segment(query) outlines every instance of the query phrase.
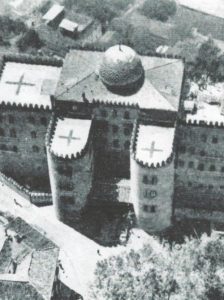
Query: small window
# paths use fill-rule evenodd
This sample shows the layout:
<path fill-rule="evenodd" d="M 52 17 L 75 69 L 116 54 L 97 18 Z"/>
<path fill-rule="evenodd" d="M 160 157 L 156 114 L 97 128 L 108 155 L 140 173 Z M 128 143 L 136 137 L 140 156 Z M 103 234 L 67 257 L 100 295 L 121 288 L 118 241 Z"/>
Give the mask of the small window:
<path fill-rule="evenodd" d="M 218 138 L 214 136 L 212 138 L 212 143 L 217 144 L 218 142 Z"/>
<path fill-rule="evenodd" d="M 43 149 L 45 154 L 46 154 L 46 147 L 45 145 Z"/>
<path fill-rule="evenodd" d="M 188 182 L 188 187 L 192 187 L 192 182 Z"/>
<path fill-rule="evenodd" d="M 180 153 L 185 153 L 186 151 L 186 147 L 184 145 L 180 145 L 179 149 Z"/>
<path fill-rule="evenodd" d="M 203 151 L 200 151 L 200 155 L 203 156 L 205 156 L 205 151 L 201 150 Z"/>
<path fill-rule="evenodd" d="M 209 170 L 212 171 L 216 171 L 216 169 L 215 165 L 211 165 Z"/>
<path fill-rule="evenodd" d="M 143 175 L 143 182 L 144 184 L 148 184 L 149 182 L 148 176 L 147 175 Z"/>
<path fill-rule="evenodd" d="M 178 161 L 179 167 L 184 167 L 184 163 L 185 165 L 184 161 L 180 160 Z"/>
<path fill-rule="evenodd" d="M 10 124 L 14 123 L 14 116 L 10 115 L 9 116 L 9 123 L 12 123 Z"/>
<path fill-rule="evenodd" d="M 29 123 L 34 124 L 35 124 L 35 120 L 33 116 L 29 116 L 28 119 Z"/>
<path fill-rule="evenodd" d="M 203 184 L 199 184 L 198 187 L 200 189 L 201 189 L 205 186 Z"/>
<path fill-rule="evenodd" d="M 1 144 L 3 145 L 0 145 L 0 149 L 4 151 L 7 151 L 7 146 L 5 144 Z"/>
<path fill-rule="evenodd" d="M 158 181 L 158 180 L 157 176 L 152 176 L 151 184 L 153 185 L 157 185 Z"/>
<path fill-rule="evenodd" d="M 13 146 L 12 150 L 15 152 L 18 152 L 18 150 L 17 146 Z"/>
<path fill-rule="evenodd" d="M 73 189 L 73 184 L 70 182 L 65 182 L 63 181 L 59 183 L 59 188 L 62 190 L 68 191 L 72 191 Z"/>
<path fill-rule="evenodd" d="M 113 118 L 116 118 L 117 116 L 117 110 L 113 109 L 112 114 Z"/>
<path fill-rule="evenodd" d="M 5 136 L 4 129 L 0 128 L 0 136 Z"/>
<path fill-rule="evenodd" d="M 193 168 L 194 166 L 194 162 L 192 161 L 191 160 L 188 164 L 189 169 L 190 168 Z"/>
<path fill-rule="evenodd" d="M 68 177 L 72 177 L 73 170 L 72 167 L 68 166 L 59 166 L 57 169 L 58 173 L 61 175 L 67 176 Z"/>
<path fill-rule="evenodd" d="M 37 136 L 36 132 L 34 131 L 31 132 L 31 137 L 34 138 L 38 137 Z"/>
<path fill-rule="evenodd" d="M 147 205 L 143 205 L 143 210 L 144 212 L 148 212 L 149 210 L 149 206 Z"/>
<path fill-rule="evenodd" d="M 215 187 L 212 185 L 210 185 L 208 186 L 209 190 L 211 190 Z"/>
<path fill-rule="evenodd" d="M 202 136 L 201 134 L 201 141 L 203 142 L 207 142 L 207 137 L 204 133 Z"/>
<path fill-rule="evenodd" d="M 198 170 L 203 171 L 204 169 L 204 164 L 200 163 L 198 166 Z"/>
<path fill-rule="evenodd" d="M 101 116 L 103 117 L 107 117 L 107 115 L 108 115 L 106 110 L 104 109 L 102 110 L 101 111 Z"/>
<path fill-rule="evenodd" d="M 156 211 L 156 207 L 157 206 L 154 205 L 150 206 L 150 211 L 151 213 L 155 213 Z"/>
<path fill-rule="evenodd" d="M 43 116 L 40 120 L 42 125 L 47 126 L 47 119 L 44 117 Z"/>
<path fill-rule="evenodd" d="M 117 133 L 119 128 L 117 125 L 113 125 L 112 128 L 113 133 Z"/>
<path fill-rule="evenodd" d="M 124 149 L 127 150 L 131 149 L 130 148 L 130 141 L 125 141 L 124 145 Z"/>
<path fill-rule="evenodd" d="M 124 119 L 130 119 L 130 115 L 129 111 L 125 111 L 124 114 Z"/>
<path fill-rule="evenodd" d="M 33 152 L 38 153 L 39 151 L 39 147 L 35 145 L 32 147 L 33 151 Z"/>
<path fill-rule="evenodd" d="M 119 148 L 119 140 L 114 140 L 113 143 L 113 147 L 115 148 Z"/>
<path fill-rule="evenodd" d="M 144 192 L 144 198 L 152 199 L 156 197 L 157 195 L 157 191 L 148 189 L 147 188 Z"/>
<path fill-rule="evenodd" d="M 0 123 L 4 122 L 3 121 L 3 117 L 4 116 L 0 115 Z"/>
<path fill-rule="evenodd" d="M 224 172 L 224 167 L 222 167 L 221 170 L 221 172 Z"/>
<path fill-rule="evenodd" d="M 221 184 L 220 189 L 224 189 L 224 185 L 222 185 Z"/>
<path fill-rule="evenodd" d="M 17 134 L 16 136 L 16 131 L 13 127 L 13 129 L 10 129 L 10 137 L 16 138 Z"/>

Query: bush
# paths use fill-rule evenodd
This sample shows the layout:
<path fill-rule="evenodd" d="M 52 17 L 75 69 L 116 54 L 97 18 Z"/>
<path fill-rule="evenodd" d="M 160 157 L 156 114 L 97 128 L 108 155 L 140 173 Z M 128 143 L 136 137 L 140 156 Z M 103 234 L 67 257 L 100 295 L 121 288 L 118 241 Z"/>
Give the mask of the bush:
<path fill-rule="evenodd" d="M 26 31 L 26 26 L 22 21 L 18 20 L 14 20 L 10 18 L 7 16 L 0 16 L 0 23 L 1 33 L 3 33 L 5 37 L 6 36 L 10 34 L 18 35 L 19 34 Z"/>
<path fill-rule="evenodd" d="M 38 34 L 35 30 L 31 29 L 30 29 L 17 41 L 17 45 L 20 51 L 24 51 L 28 49 L 30 47 L 37 49 L 40 49 L 44 44 L 42 40 L 40 39 Z"/>
<path fill-rule="evenodd" d="M 155 19 L 159 20 L 163 22 L 167 21 L 169 17 L 175 15 L 177 8 L 176 2 L 173 0 L 146 0 L 143 5 L 142 9 L 142 13 L 149 18 Z"/>

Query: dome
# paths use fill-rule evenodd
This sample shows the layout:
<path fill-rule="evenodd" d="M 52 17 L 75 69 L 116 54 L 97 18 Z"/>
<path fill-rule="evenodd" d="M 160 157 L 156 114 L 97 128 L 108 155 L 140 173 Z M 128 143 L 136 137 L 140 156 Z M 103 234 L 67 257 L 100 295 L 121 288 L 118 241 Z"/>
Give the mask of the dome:
<path fill-rule="evenodd" d="M 144 76 L 144 72 L 141 61 L 139 57 L 133 49 L 127 46 L 123 45 L 115 45 L 117 46 L 110 47 L 105 53 L 99 70 L 99 74 L 102 81 L 106 86 L 114 92 L 122 92 L 139 88 L 142 84 Z"/>

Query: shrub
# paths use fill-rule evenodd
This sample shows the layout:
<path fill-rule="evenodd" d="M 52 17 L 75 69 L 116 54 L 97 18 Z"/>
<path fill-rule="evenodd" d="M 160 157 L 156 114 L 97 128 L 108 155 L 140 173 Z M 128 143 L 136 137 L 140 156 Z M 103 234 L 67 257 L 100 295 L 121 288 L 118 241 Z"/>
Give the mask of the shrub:
<path fill-rule="evenodd" d="M 177 8 L 176 2 L 172 0 L 146 0 L 143 5 L 142 8 L 142 13 L 149 18 L 156 19 L 157 19 L 163 22 L 167 21 L 169 17 L 175 15 Z"/>
<path fill-rule="evenodd" d="M 29 29 L 17 42 L 17 45 L 20 51 L 24 51 L 30 47 L 37 49 L 40 49 L 44 44 L 42 40 L 40 38 L 37 32 L 33 29 Z"/>

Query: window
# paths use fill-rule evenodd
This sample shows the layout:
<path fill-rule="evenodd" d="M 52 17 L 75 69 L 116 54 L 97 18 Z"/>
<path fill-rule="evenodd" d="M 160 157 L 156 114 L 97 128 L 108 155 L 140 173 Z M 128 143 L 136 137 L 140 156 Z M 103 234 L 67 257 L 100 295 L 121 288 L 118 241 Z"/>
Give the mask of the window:
<path fill-rule="evenodd" d="M 217 144 L 218 142 L 218 138 L 214 136 L 212 138 L 212 143 Z"/>
<path fill-rule="evenodd" d="M 215 165 L 211 165 L 209 170 L 212 171 L 216 171 Z"/>
<path fill-rule="evenodd" d="M 119 146 L 119 140 L 114 140 L 113 142 L 113 146 L 114 148 L 118 148 Z"/>
<path fill-rule="evenodd" d="M 154 190 L 146 189 L 144 192 L 144 198 L 152 199 L 156 197 L 157 196 L 157 192 Z"/>
<path fill-rule="evenodd" d="M 127 111 L 125 111 L 124 114 L 124 119 L 130 119 L 130 113 Z"/>
<path fill-rule="evenodd" d="M 16 131 L 13 127 L 13 129 L 10 129 L 10 137 L 16 138 L 17 134 L 16 136 Z"/>
<path fill-rule="evenodd" d="M 179 149 L 180 153 L 185 153 L 186 151 L 186 147 L 184 145 L 180 145 Z"/>
<path fill-rule="evenodd" d="M 8 119 L 9 117 L 9 123 L 14 123 L 14 117 L 11 115 L 9 115 Z"/>
<path fill-rule="evenodd" d="M 0 149 L 4 151 L 7 151 L 7 146 L 5 144 L 1 144 L 3 145 L 0 145 Z"/>
<path fill-rule="evenodd" d="M 178 165 L 179 163 L 179 167 L 184 167 L 184 161 L 180 160 L 179 159 Z"/>
<path fill-rule="evenodd" d="M 127 150 L 131 149 L 130 148 L 130 141 L 125 141 L 124 145 L 124 149 Z"/>
<path fill-rule="evenodd" d="M 158 179 L 157 176 L 152 176 L 152 182 L 151 180 L 152 185 L 156 185 L 158 183 Z"/>
<path fill-rule="evenodd" d="M 201 141 L 203 142 L 207 142 L 207 137 L 204 133 L 202 136 L 201 134 Z"/>
<path fill-rule="evenodd" d="M 203 171 L 204 169 L 204 164 L 200 163 L 198 166 L 198 170 Z"/>
<path fill-rule="evenodd" d="M 203 184 L 199 184 L 198 187 L 200 189 L 201 189 L 205 186 Z"/>
<path fill-rule="evenodd" d="M 61 175 L 65 175 L 63 176 L 71 177 L 72 175 L 72 171 L 73 173 L 72 167 L 68 166 L 60 166 L 57 168 L 57 172 Z"/>
<path fill-rule="evenodd" d="M 192 161 L 191 160 L 188 164 L 189 169 L 190 168 L 193 168 L 194 166 L 194 162 Z"/>
<path fill-rule="evenodd" d="M 74 202 L 73 197 L 69 196 L 61 196 L 60 199 L 60 201 L 64 202 L 65 204 L 69 204 L 70 205 L 74 204 Z"/>
<path fill-rule="evenodd" d="M 5 136 L 4 129 L 0 128 L 0 136 Z"/>
<path fill-rule="evenodd" d="M 113 125 L 112 128 L 113 133 L 117 133 L 119 128 L 117 125 Z"/>
<path fill-rule="evenodd" d="M 32 147 L 33 151 L 33 152 L 38 153 L 39 151 L 39 147 L 35 145 Z"/>
<path fill-rule="evenodd" d="M 148 176 L 147 175 L 143 175 L 143 182 L 144 184 L 148 184 L 149 182 Z"/>
<path fill-rule="evenodd" d="M 127 136 L 131 134 L 131 132 L 130 128 L 126 127 L 124 129 L 124 135 L 126 135 Z"/>
<path fill-rule="evenodd" d="M 18 150 L 17 146 L 13 146 L 12 150 L 15 152 L 18 152 Z"/>
<path fill-rule="evenodd" d="M 3 116 L 0 115 L 0 123 L 4 122 L 3 121 Z"/>
<path fill-rule="evenodd" d="M 38 137 L 37 136 L 36 132 L 34 131 L 31 132 L 31 137 L 34 138 Z"/>
<path fill-rule="evenodd" d="M 222 167 L 221 170 L 221 172 L 224 172 L 224 167 Z"/>
<path fill-rule="evenodd" d="M 107 115 L 108 115 L 106 110 L 104 109 L 102 110 L 101 111 L 101 116 L 103 117 L 107 117 Z"/>
<path fill-rule="evenodd" d="M 214 188 L 213 185 L 209 185 L 208 187 L 210 191 L 211 190 Z"/>
<path fill-rule="evenodd" d="M 156 211 L 156 207 L 157 206 L 154 205 L 150 206 L 150 211 L 151 213 L 155 213 Z"/>
<path fill-rule="evenodd" d="M 47 126 L 47 119 L 44 117 L 43 116 L 40 120 L 42 125 Z"/>
<path fill-rule="evenodd" d="M 149 206 L 147 205 L 143 205 L 143 210 L 144 212 L 148 212 Z"/>
<path fill-rule="evenodd" d="M 29 116 L 28 119 L 29 123 L 34 124 L 35 124 L 35 120 L 33 116 Z"/>
<path fill-rule="evenodd" d="M 117 116 L 117 110 L 113 109 L 112 114 L 113 118 L 116 118 Z"/>
<path fill-rule="evenodd" d="M 200 155 L 203 156 L 205 156 L 205 151 L 201 150 L 203 151 L 200 151 Z"/>
<path fill-rule="evenodd" d="M 61 190 L 70 191 L 74 190 L 73 189 L 73 184 L 70 182 L 65 182 L 63 181 L 59 183 L 59 186 Z"/>
<path fill-rule="evenodd" d="M 224 185 L 222 185 L 221 184 L 220 189 L 224 189 Z"/>
<path fill-rule="evenodd" d="M 192 187 L 192 182 L 188 182 L 188 187 Z"/>

